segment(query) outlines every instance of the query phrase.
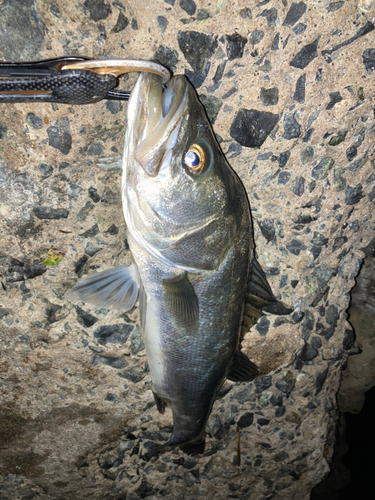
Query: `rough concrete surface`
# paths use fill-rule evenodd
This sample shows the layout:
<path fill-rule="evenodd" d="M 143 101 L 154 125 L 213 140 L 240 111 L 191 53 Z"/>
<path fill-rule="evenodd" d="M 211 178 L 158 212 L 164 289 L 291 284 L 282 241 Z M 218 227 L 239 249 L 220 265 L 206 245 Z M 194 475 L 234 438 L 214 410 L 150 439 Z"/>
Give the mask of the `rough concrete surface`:
<path fill-rule="evenodd" d="M 0 3 L 0 59 L 15 61 L 77 55 L 99 58 L 157 59 L 178 74 L 185 73 L 195 87 L 206 108 L 224 152 L 247 189 L 253 214 L 257 254 L 276 296 L 296 310 L 287 318 L 264 316 L 245 338 L 244 350 L 260 368 L 261 377 L 251 383 L 233 383 L 229 393 L 216 402 L 208 424 L 206 453 L 192 458 L 177 449 L 147 463 L 141 457 L 142 452 L 170 437 L 171 414 L 159 415 L 153 401 L 137 309 L 125 314 L 69 302 L 62 295 L 83 276 L 130 260 L 120 201 L 121 155 L 126 124 L 126 103 L 104 101 L 88 106 L 37 104 L 0 104 L 0 269 L 3 286 L 0 290 L 0 499 L 94 499 L 184 498 L 308 500 L 311 489 L 327 475 L 333 451 L 337 411 L 336 394 L 354 335 L 346 313 L 352 287 L 374 233 L 375 166 L 374 147 L 375 6 L 373 1 L 231 1 L 157 0 L 153 2 L 92 0 L 76 1 L 6 0 Z M 238 427 L 241 447 L 241 465 L 237 463 L 236 432 Z M 131 89 L 133 76 L 120 84 Z"/>

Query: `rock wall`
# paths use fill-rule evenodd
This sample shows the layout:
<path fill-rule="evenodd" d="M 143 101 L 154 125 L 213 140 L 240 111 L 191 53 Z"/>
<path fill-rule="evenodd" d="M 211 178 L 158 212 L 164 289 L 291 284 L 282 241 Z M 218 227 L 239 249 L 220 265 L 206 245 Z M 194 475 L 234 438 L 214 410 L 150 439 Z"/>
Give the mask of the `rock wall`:
<path fill-rule="evenodd" d="M 245 338 L 244 351 L 260 366 L 261 376 L 252 383 L 226 384 L 227 394 L 216 402 L 207 429 L 206 453 L 192 459 L 178 449 L 145 463 L 141 453 L 170 436 L 171 414 L 159 415 L 153 401 L 137 309 L 125 314 L 65 301 L 62 295 L 82 276 L 130 260 L 120 201 L 121 152 L 124 140 L 126 104 L 110 100 L 87 106 L 36 104 L 2 104 L 0 116 L 0 269 L 2 281 L 0 300 L 0 499 L 68 499 L 216 498 L 308 500 L 311 489 L 328 474 L 334 444 L 337 409 L 336 397 L 342 370 L 355 335 L 346 318 L 349 295 L 364 256 L 373 246 L 375 182 L 374 135 L 375 6 L 373 0 L 349 1 L 264 2 L 169 0 L 152 2 L 92 0 L 76 2 L 25 0 L 6 0 L 0 4 L 0 59 L 16 61 L 76 55 L 98 58 L 157 59 L 177 73 L 185 73 L 196 88 L 212 122 L 223 151 L 245 185 L 251 203 L 258 257 L 277 296 L 296 311 L 286 319 L 266 315 Z M 122 87 L 132 88 L 134 77 L 123 80 Z M 241 446 L 239 465 L 237 435 Z"/>

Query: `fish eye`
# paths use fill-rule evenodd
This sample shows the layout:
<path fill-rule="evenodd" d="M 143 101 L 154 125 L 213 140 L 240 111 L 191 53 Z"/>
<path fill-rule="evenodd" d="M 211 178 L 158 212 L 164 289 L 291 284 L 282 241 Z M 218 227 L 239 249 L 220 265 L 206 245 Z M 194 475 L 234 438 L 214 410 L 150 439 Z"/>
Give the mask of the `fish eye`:
<path fill-rule="evenodd" d="M 198 144 L 193 144 L 186 153 L 184 157 L 184 162 L 189 171 L 194 174 L 199 174 L 203 172 L 206 166 L 207 162 L 207 157 L 205 152 L 203 148 Z"/>

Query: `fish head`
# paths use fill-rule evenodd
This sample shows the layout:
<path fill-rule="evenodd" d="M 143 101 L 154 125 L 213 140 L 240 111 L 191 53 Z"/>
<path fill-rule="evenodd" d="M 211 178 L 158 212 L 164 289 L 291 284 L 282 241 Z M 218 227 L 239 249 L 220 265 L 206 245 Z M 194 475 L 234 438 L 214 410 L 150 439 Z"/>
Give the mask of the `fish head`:
<path fill-rule="evenodd" d="M 250 226 L 248 203 L 243 186 L 227 162 L 217 142 L 203 107 L 198 98 L 196 92 L 184 76 L 174 76 L 164 90 L 160 76 L 149 74 L 141 74 L 130 98 L 128 110 L 128 121 L 123 163 L 123 207 L 128 229 L 135 241 L 144 249 L 167 265 L 187 270 L 204 270 L 217 269 L 232 245 L 233 241 L 246 224 Z"/>

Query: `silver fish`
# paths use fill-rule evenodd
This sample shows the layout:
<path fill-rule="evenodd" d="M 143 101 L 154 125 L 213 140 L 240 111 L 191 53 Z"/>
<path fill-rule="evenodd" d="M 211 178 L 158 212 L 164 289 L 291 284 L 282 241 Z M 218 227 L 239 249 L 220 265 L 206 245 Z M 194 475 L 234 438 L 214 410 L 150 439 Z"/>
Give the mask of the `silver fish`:
<path fill-rule="evenodd" d="M 216 396 L 225 379 L 248 382 L 257 376 L 257 367 L 239 350 L 243 335 L 265 311 L 288 315 L 291 311 L 276 300 L 254 255 L 254 245 L 249 204 L 244 187 L 227 162 L 217 143 L 204 110 L 193 88 L 183 76 L 174 76 L 164 92 L 160 76 L 142 73 L 132 93 L 128 107 L 128 121 L 123 159 L 122 202 L 128 233 L 128 242 L 134 261 L 130 266 L 122 266 L 87 277 L 66 294 L 68 298 L 126 310 L 131 309 L 139 296 L 142 328 L 154 395 L 158 410 L 163 413 L 166 405 L 171 407 L 173 415 L 173 434 L 163 450 L 179 445 L 187 452 L 204 450 L 204 430 Z"/>

